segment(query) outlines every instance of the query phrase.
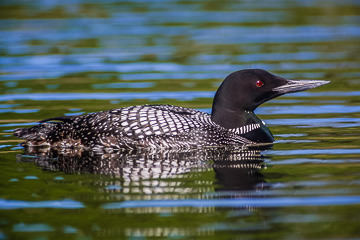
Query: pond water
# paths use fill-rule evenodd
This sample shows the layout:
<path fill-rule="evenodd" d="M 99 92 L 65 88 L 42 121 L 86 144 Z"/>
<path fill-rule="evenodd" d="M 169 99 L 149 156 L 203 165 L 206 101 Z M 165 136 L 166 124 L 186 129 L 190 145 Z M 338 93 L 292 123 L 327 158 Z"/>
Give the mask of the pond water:
<path fill-rule="evenodd" d="M 220 239 L 354 239 L 360 238 L 360 24 L 360 2 L 349 0 L 288 1 L 284 0 L 258 1 L 215 1 L 159 0 L 113 1 L 80 0 L 52 1 L 48 0 L 16 1 L 4 0 L 0 5 L 0 239 L 146 239 L 156 237 L 180 239 L 189 238 Z M 12 136 L 12 129 L 34 125 L 39 120 L 56 116 L 75 115 L 137 104 L 172 104 L 210 111 L 214 91 L 228 73 L 245 68 L 261 68 L 291 79 L 309 79 L 330 80 L 331 84 L 309 91 L 280 97 L 261 106 L 256 112 L 267 123 L 277 140 L 272 149 L 222 152 L 214 151 L 207 152 L 127 153 L 97 156 L 86 153 L 72 153 L 66 156 L 53 152 L 41 155 L 24 152 L 19 140 Z"/>

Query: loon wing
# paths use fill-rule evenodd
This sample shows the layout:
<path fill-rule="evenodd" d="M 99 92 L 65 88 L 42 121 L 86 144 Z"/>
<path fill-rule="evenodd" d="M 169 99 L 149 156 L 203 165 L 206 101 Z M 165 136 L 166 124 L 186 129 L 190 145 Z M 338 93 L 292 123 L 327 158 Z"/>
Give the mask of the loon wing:
<path fill-rule="evenodd" d="M 211 145 L 232 143 L 247 144 L 254 143 L 245 138 L 230 132 L 211 121 L 210 115 L 206 113 L 197 110 L 169 105 L 144 105 L 142 106 L 135 106 L 124 108 L 116 109 L 109 111 L 111 117 L 110 121 L 112 124 L 110 132 L 115 130 L 132 139 L 144 139 L 150 137 L 155 137 L 159 140 L 169 137 L 169 141 L 177 136 L 178 142 L 187 139 L 195 144 L 203 141 Z"/>
<path fill-rule="evenodd" d="M 204 118 L 208 118 L 208 114 L 196 110 L 180 107 L 169 105 L 143 105 L 141 106 L 134 106 L 125 108 L 115 109 L 108 112 L 111 114 L 111 122 L 121 129 L 122 132 L 129 137 L 136 138 L 143 138 L 147 136 L 171 135 L 172 136 L 182 134 L 193 128 L 198 128 L 208 123 L 202 120 Z"/>

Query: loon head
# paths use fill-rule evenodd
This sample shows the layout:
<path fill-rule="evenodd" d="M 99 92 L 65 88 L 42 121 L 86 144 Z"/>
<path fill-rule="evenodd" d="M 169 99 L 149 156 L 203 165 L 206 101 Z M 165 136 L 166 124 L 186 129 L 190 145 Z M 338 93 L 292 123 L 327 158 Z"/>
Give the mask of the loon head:
<path fill-rule="evenodd" d="M 240 71 L 234 72 L 227 76 L 218 89 L 215 95 L 212 110 L 212 120 L 218 124 L 229 129 L 244 126 L 248 120 L 245 115 L 250 114 L 260 105 L 265 102 L 281 95 L 305 90 L 317 87 L 330 82 L 329 81 L 315 80 L 289 80 L 275 75 L 260 69 L 246 69 Z"/>

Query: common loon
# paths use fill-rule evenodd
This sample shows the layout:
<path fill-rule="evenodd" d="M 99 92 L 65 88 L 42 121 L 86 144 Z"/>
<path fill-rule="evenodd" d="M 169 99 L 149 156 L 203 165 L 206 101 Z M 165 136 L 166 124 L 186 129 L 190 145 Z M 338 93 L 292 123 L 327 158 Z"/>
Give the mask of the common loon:
<path fill-rule="evenodd" d="M 39 125 L 28 128 L 16 129 L 14 135 L 25 140 L 24 146 L 47 146 L 58 149 L 71 148 L 79 148 L 92 151 L 112 151 L 118 149 L 136 149 L 140 148 L 159 149 L 184 149 L 223 145 L 242 146 L 264 143 L 272 143 L 274 139 L 272 134 L 263 121 L 256 116 L 253 111 L 261 104 L 275 97 L 288 93 L 301 91 L 319 86 L 330 82 L 319 80 L 288 80 L 260 69 L 246 69 L 234 72 L 227 76 L 218 89 L 213 101 L 211 114 L 192 109 L 170 105 L 143 105 L 126 107 L 78 116 L 49 118 L 41 121 Z"/>

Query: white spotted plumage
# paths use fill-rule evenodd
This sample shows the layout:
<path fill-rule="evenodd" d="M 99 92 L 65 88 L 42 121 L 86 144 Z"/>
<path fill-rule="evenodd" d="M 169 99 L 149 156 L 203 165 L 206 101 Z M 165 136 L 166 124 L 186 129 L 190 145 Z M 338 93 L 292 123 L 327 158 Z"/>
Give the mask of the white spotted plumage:
<path fill-rule="evenodd" d="M 241 136 L 241 135 L 260 127 L 260 124 L 251 124 L 235 129 L 226 129 L 215 123 L 211 119 L 211 115 L 197 110 L 169 105 L 141 105 L 121 108 L 117 109 L 74 117 L 67 122 L 59 123 L 48 122 L 38 125 L 52 130 L 45 137 L 44 141 L 56 146 L 64 146 L 64 142 L 79 141 L 83 147 L 90 149 L 97 149 L 143 148 L 170 149 L 185 149 L 209 146 L 228 145 L 243 145 L 255 143 Z"/>

